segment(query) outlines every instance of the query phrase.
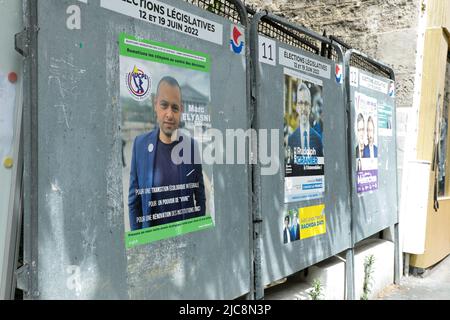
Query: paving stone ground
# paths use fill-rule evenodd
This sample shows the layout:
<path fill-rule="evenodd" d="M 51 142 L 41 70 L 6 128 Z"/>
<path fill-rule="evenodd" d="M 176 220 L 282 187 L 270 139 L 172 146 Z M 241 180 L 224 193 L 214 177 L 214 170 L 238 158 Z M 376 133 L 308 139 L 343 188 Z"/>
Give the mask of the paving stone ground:
<path fill-rule="evenodd" d="M 407 277 L 403 277 L 400 286 L 391 286 L 385 289 L 379 296 L 379 300 L 450 300 L 450 256 L 449 256 L 431 269 L 424 272 L 424 275 L 416 277 L 411 275 Z"/>

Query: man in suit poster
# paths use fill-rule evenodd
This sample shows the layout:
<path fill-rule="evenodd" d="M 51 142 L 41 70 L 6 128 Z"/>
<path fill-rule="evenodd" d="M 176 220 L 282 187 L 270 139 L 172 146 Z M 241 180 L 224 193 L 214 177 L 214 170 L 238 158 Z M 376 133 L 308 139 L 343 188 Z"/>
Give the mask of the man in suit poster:
<path fill-rule="evenodd" d="M 286 215 L 284 218 L 283 235 L 283 243 L 286 244 L 292 242 L 291 235 L 291 228 L 290 215 Z"/>
<path fill-rule="evenodd" d="M 295 213 L 294 212 L 292 225 L 290 230 L 291 236 L 292 241 L 295 241 L 300 240 L 300 226 L 298 220 L 298 213 Z"/>
<path fill-rule="evenodd" d="M 285 75 L 285 88 L 286 92 L 285 111 L 285 131 L 287 135 L 285 139 L 286 156 L 285 163 L 285 203 L 295 202 L 323 198 L 325 182 L 324 179 L 324 153 L 323 140 L 325 131 L 323 125 L 323 115 L 325 108 L 323 104 L 323 85 L 321 81 L 310 77 L 306 80 L 302 78 Z M 319 100 L 321 104 L 321 110 L 317 113 L 317 105 L 313 117 L 312 106 L 313 101 L 317 104 Z M 319 127 L 321 132 L 316 132 Z"/>
<path fill-rule="evenodd" d="M 356 157 L 357 192 L 360 194 L 378 189 L 378 152 L 379 150 L 377 145 L 378 141 L 377 131 L 378 127 L 378 102 L 375 98 L 356 92 L 355 95 L 355 109 L 356 118 L 355 122 L 356 144 L 355 151 Z"/>
<path fill-rule="evenodd" d="M 365 143 L 366 133 L 366 126 L 364 117 L 362 113 L 358 113 L 356 122 L 357 138 L 358 144 L 356 147 L 356 159 L 360 159 L 364 157 L 364 151 L 366 147 Z"/>
<path fill-rule="evenodd" d="M 169 64 L 152 51 L 159 44 L 148 41 L 152 46 L 135 46 L 121 38 L 120 71 L 121 75 L 120 100 L 122 112 L 122 121 L 121 128 L 125 161 L 125 166 L 122 171 L 126 244 L 128 248 L 174 237 L 193 232 L 206 230 L 214 227 L 213 170 L 212 165 L 203 164 L 201 154 L 204 137 L 193 135 L 205 131 L 194 130 L 200 128 L 210 128 L 210 81 L 209 66 L 205 66 L 205 71 L 194 70 L 177 55 L 178 64 Z M 155 58 L 139 59 L 131 54 L 142 50 L 142 56 Z M 129 36 L 133 43 L 147 41 Z M 190 57 L 197 55 L 207 55 L 197 52 L 191 52 Z M 210 59 L 204 59 L 206 64 Z M 133 50 L 126 50 L 129 46 Z"/>
<path fill-rule="evenodd" d="M 365 148 L 364 153 L 364 157 L 367 158 L 378 158 L 378 148 L 375 144 L 375 140 L 374 136 L 375 128 L 374 121 L 371 115 L 368 119 L 367 122 L 367 139 L 368 143 Z"/>

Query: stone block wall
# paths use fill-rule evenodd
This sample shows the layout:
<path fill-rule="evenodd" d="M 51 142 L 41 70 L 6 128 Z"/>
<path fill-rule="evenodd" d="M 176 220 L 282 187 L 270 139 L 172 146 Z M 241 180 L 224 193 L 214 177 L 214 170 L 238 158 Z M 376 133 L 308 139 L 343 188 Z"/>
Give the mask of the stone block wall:
<path fill-rule="evenodd" d="M 325 30 L 328 35 L 334 35 L 353 47 L 391 66 L 395 71 L 397 79 L 397 107 L 412 107 L 414 84 L 414 79 L 416 71 L 416 52 L 418 35 L 419 15 L 422 9 L 422 0 L 244 0 L 246 5 L 252 6 L 256 9 L 266 9 L 291 21 L 305 26 L 321 34 Z"/>

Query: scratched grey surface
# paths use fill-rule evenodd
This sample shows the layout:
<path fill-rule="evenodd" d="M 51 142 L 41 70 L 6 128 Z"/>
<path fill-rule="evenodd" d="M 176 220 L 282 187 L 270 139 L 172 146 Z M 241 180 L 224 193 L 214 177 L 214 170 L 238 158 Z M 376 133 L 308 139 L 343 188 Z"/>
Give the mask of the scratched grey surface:
<path fill-rule="evenodd" d="M 215 228 L 131 249 L 125 251 L 124 236 L 120 125 L 118 36 L 121 32 L 207 53 L 212 57 L 211 79 L 212 115 L 212 126 L 221 130 L 247 127 L 245 67 L 245 57 L 234 55 L 229 48 L 231 22 L 180 1 L 164 1 L 177 7 L 223 24 L 223 47 L 99 8 L 99 1 L 89 0 L 87 5 L 76 1 L 42 0 L 38 2 L 39 32 L 39 125 L 38 240 L 38 285 L 41 299 L 232 299 L 250 291 L 249 245 L 248 167 L 218 165 L 214 166 L 216 222 Z M 81 7 L 82 29 L 71 31 L 66 28 L 66 8 L 74 3 Z"/>
<path fill-rule="evenodd" d="M 346 141 L 345 120 L 346 115 L 343 98 L 343 85 L 336 84 L 335 75 L 335 67 L 334 62 L 277 41 L 277 60 L 280 47 L 302 54 L 330 65 L 331 73 L 329 80 L 324 78 L 307 75 L 323 81 L 323 89 L 324 109 L 323 113 L 324 133 L 323 139 L 325 160 L 325 197 L 321 199 L 290 203 L 286 209 L 294 209 L 325 204 L 326 228 L 326 234 L 286 244 L 282 241 L 283 219 L 285 210 L 284 197 L 284 147 L 280 148 L 279 158 L 281 169 L 276 176 L 261 176 L 261 206 L 263 223 L 262 230 L 262 271 L 264 284 L 268 284 L 299 271 L 349 248 L 351 243 L 350 218 L 350 206 Z M 261 81 L 260 98 L 258 104 L 257 121 L 260 128 L 278 129 L 283 133 L 284 121 L 284 66 L 278 64 L 274 66 L 258 63 Z M 284 146 L 283 137 L 281 134 L 279 140 L 280 146 Z"/>
<path fill-rule="evenodd" d="M 396 126 L 395 99 L 386 94 L 360 86 L 358 88 L 350 87 L 351 99 L 351 128 L 355 128 L 355 92 L 357 91 L 366 95 L 377 99 L 378 104 L 385 103 L 392 107 L 393 116 L 392 121 L 392 128 L 393 132 L 391 137 L 378 136 L 378 177 L 379 185 L 377 190 L 360 194 L 356 193 L 356 158 L 352 156 L 352 179 L 353 223 L 353 238 L 356 243 L 381 231 L 398 223 L 397 200 L 397 160 L 395 151 L 396 149 Z M 389 82 L 389 79 L 371 74 L 365 71 L 359 70 L 359 72 L 385 82 Z M 355 130 L 353 129 L 352 140 L 353 154 L 358 143 Z"/>

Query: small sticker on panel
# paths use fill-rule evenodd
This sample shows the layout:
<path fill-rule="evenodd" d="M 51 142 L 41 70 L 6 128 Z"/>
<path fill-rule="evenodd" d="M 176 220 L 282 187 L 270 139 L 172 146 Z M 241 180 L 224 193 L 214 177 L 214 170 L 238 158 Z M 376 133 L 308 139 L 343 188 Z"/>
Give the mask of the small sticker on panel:
<path fill-rule="evenodd" d="M 269 38 L 261 36 L 259 36 L 259 62 L 267 64 L 274 66 L 276 66 L 276 42 L 273 40 Z"/>
<path fill-rule="evenodd" d="M 316 76 L 327 79 L 331 79 L 331 66 L 328 64 L 320 61 L 316 59 L 311 58 L 305 55 L 282 48 L 281 47 L 279 51 L 280 59 L 280 64 L 298 71 Z"/>
<path fill-rule="evenodd" d="M 341 65 L 340 64 L 336 64 L 335 71 L 336 82 L 339 84 L 343 84 L 343 70 Z"/>
<path fill-rule="evenodd" d="M 240 55 L 244 53 L 245 52 L 244 47 L 245 49 L 245 31 L 241 28 L 235 25 L 232 25 L 230 37 L 230 47 L 232 51 L 233 52 Z"/>
<path fill-rule="evenodd" d="M 326 226 L 325 205 L 319 205 L 299 209 L 300 223 L 300 238 L 301 240 L 310 238 L 325 234 L 326 234 Z"/>
<path fill-rule="evenodd" d="M 359 86 L 359 71 L 358 69 L 354 67 L 350 67 L 350 86 L 358 88 Z"/>

